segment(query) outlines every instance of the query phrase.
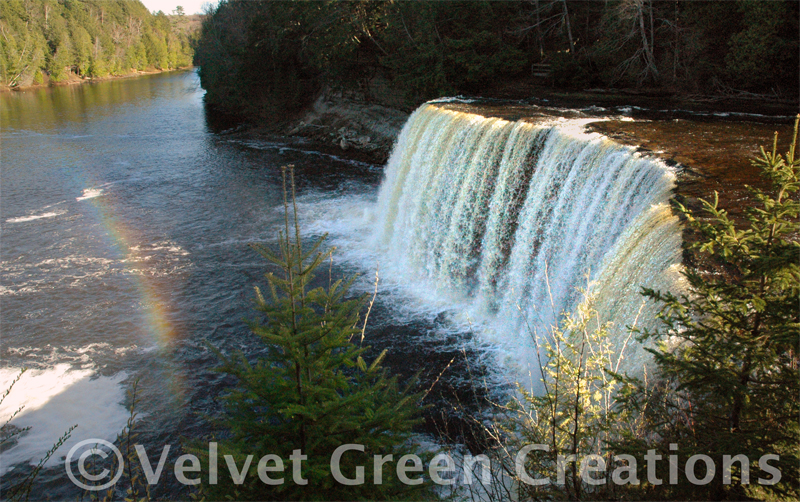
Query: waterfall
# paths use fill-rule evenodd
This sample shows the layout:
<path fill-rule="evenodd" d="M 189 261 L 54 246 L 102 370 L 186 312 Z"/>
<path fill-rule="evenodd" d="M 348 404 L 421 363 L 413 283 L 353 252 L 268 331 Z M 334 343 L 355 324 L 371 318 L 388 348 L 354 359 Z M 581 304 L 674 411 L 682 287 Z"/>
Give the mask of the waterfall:
<path fill-rule="evenodd" d="M 487 327 L 485 336 L 524 359 L 533 356 L 531 333 L 542 333 L 559 321 L 560 313 L 573 311 L 584 298 L 578 289 L 590 283 L 602 321 L 613 322 L 611 341 L 620 348 L 630 337 L 626 325 L 654 323 L 654 306 L 640 296 L 641 286 L 672 290 L 679 279 L 681 230 L 668 204 L 675 177 L 667 166 L 597 134 L 584 134 L 582 125 L 565 121 L 550 126 L 485 117 L 426 104 L 412 114 L 401 132 L 387 166 L 378 197 L 373 246 L 413 281 L 425 281 L 436 294 L 467 303 L 474 318 Z M 626 369 L 641 368 L 646 354 L 640 349 L 627 360 Z"/>

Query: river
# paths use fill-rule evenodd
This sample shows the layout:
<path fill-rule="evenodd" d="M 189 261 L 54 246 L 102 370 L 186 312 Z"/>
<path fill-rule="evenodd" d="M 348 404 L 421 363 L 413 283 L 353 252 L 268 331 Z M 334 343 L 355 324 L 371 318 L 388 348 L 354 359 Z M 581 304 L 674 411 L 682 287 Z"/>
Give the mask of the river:
<path fill-rule="evenodd" d="M 129 391 L 137 379 L 141 441 L 158 449 L 172 443 L 174 453 L 184 437 L 200 437 L 208 431 L 203 414 L 213 412 L 226 381 L 212 370 L 218 362 L 205 343 L 255 356 L 263 349 L 243 321 L 253 317 L 253 285 L 264 284 L 265 262 L 247 246 L 251 242 L 273 243 L 282 220 L 281 165 L 295 165 L 302 212 L 310 241 L 327 229 L 314 224 L 316 216 L 328 215 L 334 203 L 338 211 L 349 210 L 358 223 L 365 204 L 375 198 L 383 167 L 335 157 L 288 138 L 252 139 L 216 129 L 203 108 L 203 92 L 195 72 L 175 72 L 129 79 L 1 94 L 2 175 L 0 273 L 0 324 L 2 328 L 0 386 L 4 391 L 23 366 L 29 368 L 0 408 L 3 422 L 20 406 L 26 406 L 12 423 L 33 428 L 0 458 L 6 483 L 26 472 L 70 425 L 78 424 L 69 442 L 50 460 L 33 497 L 73 498 L 78 491 L 68 482 L 60 460 L 73 443 L 92 437 L 113 441 L 128 419 Z M 380 294 L 370 318 L 367 343 L 393 350 L 387 362 L 396 372 L 409 375 L 420 369 L 434 377 L 464 348 L 430 332 L 443 323 L 436 312 L 393 312 L 391 297 Z M 363 274 L 355 288 L 365 293 L 373 288 L 377 258 L 355 253 L 346 265 L 334 254 L 333 275 Z"/>

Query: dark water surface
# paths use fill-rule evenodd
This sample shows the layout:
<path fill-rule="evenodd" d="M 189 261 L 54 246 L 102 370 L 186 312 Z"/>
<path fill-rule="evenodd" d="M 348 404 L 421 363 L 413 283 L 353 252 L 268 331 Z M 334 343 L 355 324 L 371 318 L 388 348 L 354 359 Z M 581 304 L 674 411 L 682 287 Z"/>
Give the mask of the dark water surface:
<path fill-rule="evenodd" d="M 204 93 L 194 72 L 180 72 L 123 80 L 0 95 L 2 154 L 0 217 L 2 240 L 0 250 L 0 325 L 2 329 L 0 381 L 5 389 L 22 367 L 30 368 L 0 408 L 3 421 L 23 403 L 26 407 L 13 424 L 34 427 L 20 442 L 0 455 L 4 486 L 28 470 L 27 462 L 37 460 L 70 425 L 79 424 L 69 443 L 59 450 L 34 491 L 33 498 L 74 498 L 76 493 L 59 461 L 76 441 L 91 438 L 113 440 L 127 418 L 127 391 L 138 378 L 141 441 L 159 455 L 164 444 L 173 444 L 172 460 L 182 437 L 200 437 L 208 431 L 203 414 L 217 409 L 217 398 L 226 382 L 211 370 L 217 361 L 205 346 L 206 339 L 224 350 L 241 349 L 253 357 L 262 350 L 242 321 L 251 316 L 252 286 L 259 283 L 266 266 L 247 244 L 273 241 L 282 220 L 280 166 L 293 162 L 297 169 L 302 215 L 309 228 L 309 239 L 336 224 L 329 208 L 347 206 L 356 214 L 373 200 L 382 176 L 382 167 L 335 158 L 288 139 L 258 140 L 213 130 L 201 102 Z M 404 376 L 423 369 L 423 380 L 430 382 L 454 358 L 467 359 L 467 352 L 447 336 L 428 336 L 442 321 L 435 311 L 411 318 L 394 313 L 392 298 L 379 298 L 367 332 L 375 347 L 391 347 L 390 368 Z M 363 273 L 357 288 L 368 292 L 376 263 L 355 253 L 347 266 L 334 262 L 333 275 Z M 443 393 L 458 393 L 458 377 L 438 384 Z"/>

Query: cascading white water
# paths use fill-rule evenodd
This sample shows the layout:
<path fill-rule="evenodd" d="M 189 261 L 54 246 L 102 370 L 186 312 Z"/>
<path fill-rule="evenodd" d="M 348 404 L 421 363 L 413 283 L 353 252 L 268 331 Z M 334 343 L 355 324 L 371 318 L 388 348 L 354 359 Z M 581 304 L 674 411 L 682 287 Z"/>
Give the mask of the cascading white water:
<path fill-rule="evenodd" d="M 540 334 L 559 321 L 559 313 L 572 311 L 583 298 L 578 288 L 585 288 L 589 279 L 602 321 L 613 321 L 612 340 L 619 347 L 629 338 L 626 326 L 654 322 L 654 305 L 645 304 L 640 292 L 642 285 L 663 290 L 675 288 L 680 257 L 680 228 L 668 205 L 675 176 L 662 162 L 637 155 L 633 150 L 601 136 L 582 132 L 582 125 L 568 122 L 550 126 L 505 120 L 449 110 L 426 103 L 408 119 L 391 156 L 379 194 L 373 245 L 411 280 L 425 281 L 439 294 L 470 305 L 470 314 L 487 327 L 485 337 L 512 349 L 522 360 L 533 356 L 532 330 Z M 635 371 L 645 361 L 643 351 L 627 356 L 627 369 Z"/>

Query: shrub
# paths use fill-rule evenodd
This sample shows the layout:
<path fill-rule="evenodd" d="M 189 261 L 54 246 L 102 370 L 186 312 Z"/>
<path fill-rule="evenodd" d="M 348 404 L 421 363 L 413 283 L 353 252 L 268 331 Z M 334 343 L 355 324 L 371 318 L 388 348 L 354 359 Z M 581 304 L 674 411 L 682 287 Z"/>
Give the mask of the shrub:
<path fill-rule="evenodd" d="M 535 394 L 520 386 L 518 396 L 512 400 L 493 433 L 497 439 L 506 438 L 501 450 L 506 472 L 514 479 L 515 491 L 514 498 L 520 500 L 618 500 L 625 487 L 617 486 L 611 479 L 612 471 L 626 463 L 614 456 L 608 448 L 608 443 L 617 441 L 626 433 L 641 434 L 637 417 L 615 399 L 625 380 L 617 375 L 625 354 L 626 342 L 618 352 L 609 338 L 609 323 L 603 322 L 595 309 L 593 296 L 585 290 L 583 301 L 573 314 L 563 313 L 561 323 L 540 339 L 532 332 L 537 349 L 541 388 Z M 595 467 L 594 474 L 583 472 L 584 465 Z M 516 463 L 517 455 L 524 455 L 524 463 Z M 604 478 L 604 483 L 593 482 Z M 530 445 L 540 445 L 531 450 Z M 541 484 L 545 477 L 549 482 Z"/>
<path fill-rule="evenodd" d="M 579 59 L 577 55 L 566 52 L 559 52 L 552 55 L 551 60 L 552 78 L 555 87 L 560 88 L 580 89 L 589 85 L 591 78 L 588 69 L 589 62 L 584 58 Z"/>

